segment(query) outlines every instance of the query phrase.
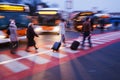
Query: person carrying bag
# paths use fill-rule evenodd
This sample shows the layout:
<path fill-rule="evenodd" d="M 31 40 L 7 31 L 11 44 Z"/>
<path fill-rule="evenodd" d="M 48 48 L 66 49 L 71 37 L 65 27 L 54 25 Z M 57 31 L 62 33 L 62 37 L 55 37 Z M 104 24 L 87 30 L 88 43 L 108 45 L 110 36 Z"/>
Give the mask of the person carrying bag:
<path fill-rule="evenodd" d="M 88 39 L 89 47 L 92 47 L 91 38 L 92 27 L 90 23 L 90 18 L 88 16 L 83 24 L 82 31 L 83 36 L 82 34 L 83 38 L 82 43 L 82 49 L 84 49 L 84 44 L 87 37 Z"/>
<path fill-rule="evenodd" d="M 17 30 L 17 26 L 15 24 L 15 20 L 11 19 L 13 20 L 10 20 L 9 31 L 9 35 L 10 33 L 9 38 L 10 36 L 10 42 L 11 40 L 10 44 L 11 52 L 10 50 L 11 54 L 16 54 L 16 51 L 18 47 L 18 39 Z"/>

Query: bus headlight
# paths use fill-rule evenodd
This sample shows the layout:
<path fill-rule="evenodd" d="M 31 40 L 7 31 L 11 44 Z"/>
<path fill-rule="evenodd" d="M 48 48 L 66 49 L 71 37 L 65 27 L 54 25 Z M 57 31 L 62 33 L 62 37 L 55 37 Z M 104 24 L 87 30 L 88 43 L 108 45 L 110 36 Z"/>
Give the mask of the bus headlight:
<path fill-rule="evenodd" d="M 54 31 L 59 32 L 60 29 L 59 26 L 56 26 L 54 29 Z"/>
<path fill-rule="evenodd" d="M 2 39 L 6 38 L 6 36 L 1 30 L 0 32 L 0 39 Z"/>
<path fill-rule="evenodd" d="M 34 27 L 34 31 L 38 34 L 41 32 L 42 28 L 40 26 L 35 28 Z"/>

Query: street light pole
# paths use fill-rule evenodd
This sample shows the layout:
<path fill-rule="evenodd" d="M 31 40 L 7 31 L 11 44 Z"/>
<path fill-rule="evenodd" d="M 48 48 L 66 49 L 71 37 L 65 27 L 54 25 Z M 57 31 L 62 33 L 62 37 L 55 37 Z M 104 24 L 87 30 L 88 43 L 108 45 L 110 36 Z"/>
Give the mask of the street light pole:
<path fill-rule="evenodd" d="M 66 4 L 67 16 L 68 14 L 67 19 L 67 24 L 69 24 L 69 26 L 67 27 L 71 28 L 71 19 L 70 21 L 71 10 L 73 7 L 72 3 L 73 5 L 73 1 L 71 0 L 66 0 Z"/>
<path fill-rule="evenodd" d="M 70 13 L 73 6 L 72 5 L 72 0 L 66 0 L 66 7 L 68 14 L 68 19 L 70 17 Z"/>

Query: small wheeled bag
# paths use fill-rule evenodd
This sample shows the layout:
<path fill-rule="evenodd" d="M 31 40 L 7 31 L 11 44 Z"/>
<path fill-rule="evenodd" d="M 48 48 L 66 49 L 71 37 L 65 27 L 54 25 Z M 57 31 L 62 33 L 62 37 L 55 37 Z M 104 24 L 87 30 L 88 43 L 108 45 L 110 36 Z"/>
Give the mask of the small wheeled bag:
<path fill-rule="evenodd" d="M 52 47 L 51 49 L 53 49 L 53 51 L 58 51 L 61 45 L 61 42 L 55 42 Z"/>
<path fill-rule="evenodd" d="M 70 47 L 72 50 L 77 50 L 80 44 L 80 42 L 78 41 L 73 41 Z"/>

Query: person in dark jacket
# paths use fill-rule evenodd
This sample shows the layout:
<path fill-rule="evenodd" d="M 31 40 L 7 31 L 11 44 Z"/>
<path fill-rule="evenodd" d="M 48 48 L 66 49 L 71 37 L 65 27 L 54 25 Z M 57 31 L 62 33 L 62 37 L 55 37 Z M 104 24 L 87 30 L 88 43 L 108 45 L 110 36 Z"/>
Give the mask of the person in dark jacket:
<path fill-rule="evenodd" d="M 92 27 L 90 22 L 90 18 L 88 16 L 83 24 L 82 31 L 83 36 L 82 45 L 82 49 L 84 49 L 84 44 L 87 37 L 88 39 L 89 47 L 92 47 L 91 39 L 91 35 Z"/>
<path fill-rule="evenodd" d="M 34 27 L 33 29 L 34 25 L 33 23 L 29 23 L 27 31 L 27 42 L 28 40 L 27 44 L 26 51 L 29 51 L 28 49 L 30 48 L 28 47 L 35 46 L 33 47 L 37 50 L 36 44 L 34 39 L 35 35 L 37 38 L 38 36 L 34 31 Z M 36 50 L 36 52 L 37 52 L 37 51 Z"/>

